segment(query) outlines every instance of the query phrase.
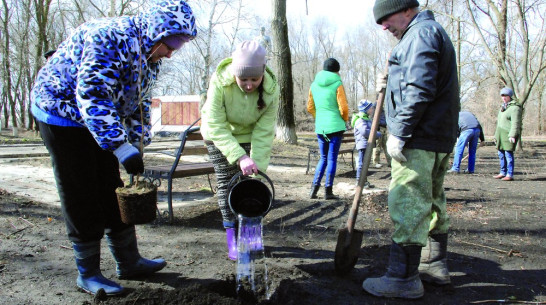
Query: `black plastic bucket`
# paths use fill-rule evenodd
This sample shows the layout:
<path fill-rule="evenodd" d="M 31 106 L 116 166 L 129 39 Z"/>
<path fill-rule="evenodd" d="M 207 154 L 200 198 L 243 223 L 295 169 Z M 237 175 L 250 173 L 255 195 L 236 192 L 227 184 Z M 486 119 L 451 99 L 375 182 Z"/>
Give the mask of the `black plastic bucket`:
<path fill-rule="evenodd" d="M 236 215 L 241 215 L 245 217 L 252 217 L 265 216 L 272 207 L 274 199 L 274 187 L 272 182 L 266 174 L 258 170 L 258 174 L 264 177 L 271 186 L 269 187 L 260 180 L 248 176 L 244 176 L 241 172 L 237 173 L 231 180 L 228 186 L 228 203 L 232 212 Z"/>

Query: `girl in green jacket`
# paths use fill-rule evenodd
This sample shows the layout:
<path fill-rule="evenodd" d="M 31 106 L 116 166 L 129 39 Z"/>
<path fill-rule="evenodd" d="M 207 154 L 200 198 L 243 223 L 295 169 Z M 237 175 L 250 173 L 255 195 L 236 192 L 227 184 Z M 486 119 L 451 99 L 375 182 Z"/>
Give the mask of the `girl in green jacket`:
<path fill-rule="evenodd" d="M 236 215 L 232 213 L 227 202 L 228 194 L 228 184 L 232 177 L 240 171 L 245 175 L 257 174 L 258 170 L 265 172 L 269 164 L 279 103 L 279 89 L 276 77 L 270 68 L 266 66 L 266 50 L 258 43 L 254 41 L 242 41 L 233 53 L 231 58 L 227 58 L 220 62 L 210 81 L 206 101 L 201 111 L 201 132 L 207 146 L 210 159 L 214 166 L 217 179 L 217 193 L 219 206 L 223 217 L 223 224 L 226 229 L 228 252 L 228 257 L 233 260 L 237 259 L 236 231 L 237 225 Z"/>
<path fill-rule="evenodd" d="M 323 64 L 323 70 L 317 73 L 309 91 L 307 106 L 307 111 L 312 115 L 315 120 L 315 131 L 317 138 L 320 154 L 320 158 L 316 166 L 315 173 L 311 187 L 310 194 L 311 199 L 317 198 L 317 194 L 323 177 L 325 174 L 325 199 L 339 199 L 334 195 L 332 190 L 337 166 L 337 160 L 344 132 L 346 131 L 346 125 L 349 120 L 349 116 L 348 105 L 344 88 L 339 74 L 340 68 L 339 62 L 333 58 L 327 58 Z"/>

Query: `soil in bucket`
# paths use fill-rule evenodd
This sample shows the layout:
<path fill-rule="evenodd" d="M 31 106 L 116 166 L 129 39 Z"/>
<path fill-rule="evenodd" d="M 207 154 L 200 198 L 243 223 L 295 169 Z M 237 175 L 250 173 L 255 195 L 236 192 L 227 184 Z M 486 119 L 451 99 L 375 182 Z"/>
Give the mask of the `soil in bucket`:
<path fill-rule="evenodd" d="M 138 181 L 140 182 L 124 187 L 119 187 L 116 191 L 122 221 L 127 224 L 143 224 L 151 222 L 156 219 L 157 201 L 157 187 L 152 183 L 145 181 Z"/>

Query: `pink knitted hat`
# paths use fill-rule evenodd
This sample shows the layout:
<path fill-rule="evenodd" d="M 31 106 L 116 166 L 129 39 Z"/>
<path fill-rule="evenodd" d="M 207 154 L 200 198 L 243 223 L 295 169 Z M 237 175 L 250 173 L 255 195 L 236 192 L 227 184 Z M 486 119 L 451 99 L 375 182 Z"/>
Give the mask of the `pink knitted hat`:
<path fill-rule="evenodd" d="M 267 51 L 256 41 L 244 41 L 238 45 L 232 55 L 232 59 L 231 70 L 234 75 L 240 78 L 258 77 L 264 74 L 266 60 L 265 56 Z"/>

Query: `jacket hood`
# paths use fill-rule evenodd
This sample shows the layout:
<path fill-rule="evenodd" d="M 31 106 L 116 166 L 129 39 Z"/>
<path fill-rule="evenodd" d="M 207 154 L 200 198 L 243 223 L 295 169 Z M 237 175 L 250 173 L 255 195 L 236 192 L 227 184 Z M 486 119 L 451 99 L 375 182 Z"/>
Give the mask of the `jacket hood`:
<path fill-rule="evenodd" d="M 140 29 L 142 37 L 142 43 L 145 54 L 148 54 L 154 44 L 155 44 L 165 37 L 172 35 L 184 34 L 190 37 L 190 39 L 194 39 L 197 33 L 194 15 L 191 8 L 186 2 L 179 0 L 154 0 L 150 7 L 142 13 L 137 15 L 136 19 L 136 23 L 140 24 Z"/>
<path fill-rule="evenodd" d="M 354 127 L 357 120 L 360 119 L 368 120 L 370 119 L 367 113 L 366 113 L 359 112 L 354 115 L 351 121 L 351 126 Z"/>
<path fill-rule="evenodd" d="M 221 61 L 217 67 L 216 73 L 218 80 L 222 86 L 229 86 L 236 82 L 234 74 L 231 71 L 232 58 L 230 57 Z M 266 94 L 273 94 L 276 89 L 277 80 L 272 70 L 267 66 L 266 66 L 264 74 L 263 88 Z M 273 81 L 265 81 L 269 79 Z"/>
<path fill-rule="evenodd" d="M 328 87 L 341 81 L 341 78 L 339 74 L 332 72 L 324 70 L 322 70 L 316 74 L 314 82 L 318 85 L 322 87 Z"/>

